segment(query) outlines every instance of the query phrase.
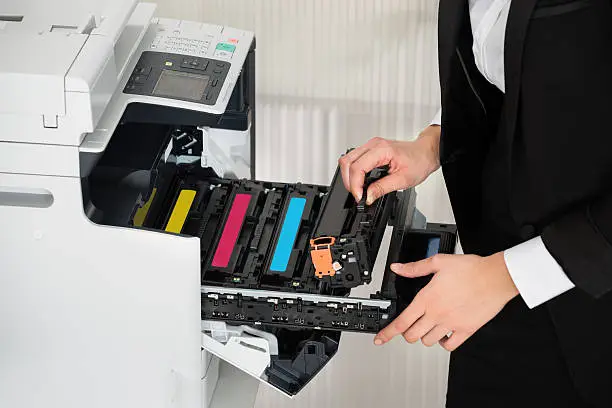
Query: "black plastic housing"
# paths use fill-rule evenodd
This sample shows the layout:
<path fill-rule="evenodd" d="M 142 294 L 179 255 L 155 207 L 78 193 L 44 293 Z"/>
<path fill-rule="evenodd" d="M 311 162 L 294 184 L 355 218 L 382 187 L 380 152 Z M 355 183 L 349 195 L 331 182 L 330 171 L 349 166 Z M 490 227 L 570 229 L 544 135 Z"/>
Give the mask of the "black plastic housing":
<path fill-rule="evenodd" d="M 345 189 L 338 171 L 331 187 L 301 184 L 290 184 L 248 180 L 221 179 L 196 165 L 178 165 L 167 163 L 159 167 L 152 188 L 158 192 L 151 202 L 142 227 L 163 230 L 172 212 L 177 198 L 182 190 L 196 190 L 197 194 L 180 233 L 201 238 L 202 284 L 221 287 L 275 290 L 286 292 L 346 296 L 352 288 L 371 281 L 371 272 L 385 229 L 386 223 L 395 204 L 395 196 L 389 195 L 370 207 L 359 206 Z M 286 271 L 282 273 L 271 271 L 270 266 L 290 199 L 298 197 L 306 201 Z M 223 232 L 223 227 L 231 211 L 233 199 L 238 193 L 252 196 L 228 265 L 222 268 L 213 266 L 212 259 Z M 310 253 L 310 239 L 329 236 L 337 239 L 330 249 L 333 259 L 345 260 L 335 276 L 316 277 Z M 134 225 L 133 218 L 152 196 L 144 193 L 140 200 L 134 200 L 130 225 Z M 386 171 L 377 169 L 368 176 L 368 183 L 383 176 Z"/>

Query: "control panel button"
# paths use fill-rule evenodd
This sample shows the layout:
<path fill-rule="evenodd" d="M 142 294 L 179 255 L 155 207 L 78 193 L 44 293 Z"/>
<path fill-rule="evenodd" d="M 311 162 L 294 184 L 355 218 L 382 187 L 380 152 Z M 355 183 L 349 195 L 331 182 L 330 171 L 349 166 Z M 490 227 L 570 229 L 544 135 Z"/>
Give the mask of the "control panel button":
<path fill-rule="evenodd" d="M 167 67 L 171 67 L 173 66 L 173 62 L 171 61 L 166 61 L 164 65 Z"/>
<path fill-rule="evenodd" d="M 143 67 L 137 66 L 134 71 L 134 74 L 142 75 L 147 76 L 149 75 L 152 69 L 149 65 L 149 67 Z"/>
<path fill-rule="evenodd" d="M 219 50 L 216 50 L 214 54 L 214 57 L 217 58 L 226 59 L 230 59 L 233 57 L 233 53 L 228 52 Z"/>
<path fill-rule="evenodd" d="M 195 69 L 199 70 L 204 71 L 206 70 L 210 62 L 206 60 L 202 60 L 198 58 L 186 58 L 182 61 L 181 66 L 182 68 L 186 68 Z"/>
<path fill-rule="evenodd" d="M 165 35 L 155 39 L 152 45 L 159 49 L 163 49 L 165 51 L 174 53 L 198 55 L 202 56 L 206 55 L 211 44 L 210 39 L 200 39 L 185 37 L 180 33 L 173 33 L 175 34 Z"/>
<path fill-rule="evenodd" d="M 236 45 L 232 44 L 224 43 L 218 43 L 216 47 L 216 50 L 220 51 L 224 51 L 230 53 L 234 53 L 236 49 Z"/>
<path fill-rule="evenodd" d="M 143 75 L 133 75 L 131 79 L 135 84 L 143 84 L 146 82 L 147 78 L 147 76 Z"/>
<path fill-rule="evenodd" d="M 132 91 L 130 92 L 136 91 L 140 91 L 142 89 L 141 86 L 131 83 L 126 86 L 126 91 Z"/>
<path fill-rule="evenodd" d="M 224 70 L 220 69 L 217 68 L 213 70 L 213 73 L 217 74 L 221 74 L 224 72 L 222 71 Z"/>
<path fill-rule="evenodd" d="M 211 83 L 211 87 L 215 87 L 217 86 L 219 81 L 217 80 L 219 79 L 213 79 Z"/>

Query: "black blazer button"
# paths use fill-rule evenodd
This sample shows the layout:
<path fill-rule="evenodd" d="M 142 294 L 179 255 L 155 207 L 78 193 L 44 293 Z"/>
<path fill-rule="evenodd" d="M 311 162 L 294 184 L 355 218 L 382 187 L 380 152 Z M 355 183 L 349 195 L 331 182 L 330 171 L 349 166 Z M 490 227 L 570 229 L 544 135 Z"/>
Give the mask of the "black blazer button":
<path fill-rule="evenodd" d="M 520 230 L 521 237 L 522 239 L 527 240 L 534 238 L 536 234 L 536 230 L 534 226 L 529 224 L 528 224 L 521 226 L 521 232 Z"/>

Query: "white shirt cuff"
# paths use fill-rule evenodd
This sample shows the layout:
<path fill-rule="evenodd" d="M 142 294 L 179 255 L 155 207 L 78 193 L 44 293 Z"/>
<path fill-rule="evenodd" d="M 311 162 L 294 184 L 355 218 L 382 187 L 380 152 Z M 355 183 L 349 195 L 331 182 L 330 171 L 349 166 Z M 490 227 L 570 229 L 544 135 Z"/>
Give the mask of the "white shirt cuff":
<path fill-rule="evenodd" d="M 441 126 L 441 119 L 442 111 L 443 110 L 439 109 L 433 119 L 430 123 L 430 125 L 436 125 Z"/>
<path fill-rule="evenodd" d="M 512 279 L 523 299 L 529 308 L 534 308 L 575 287 L 556 261 L 548 251 L 540 236 L 504 251 L 504 256 L 506 264 Z"/>

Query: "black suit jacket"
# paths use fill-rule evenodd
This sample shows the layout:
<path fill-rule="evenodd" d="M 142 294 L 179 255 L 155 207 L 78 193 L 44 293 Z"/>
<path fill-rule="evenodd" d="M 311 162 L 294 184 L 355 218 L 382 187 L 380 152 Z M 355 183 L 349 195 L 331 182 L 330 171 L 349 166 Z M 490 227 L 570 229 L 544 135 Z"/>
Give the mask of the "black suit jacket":
<path fill-rule="evenodd" d="M 548 249 L 577 287 L 542 306 L 548 308 L 573 377 L 585 393 L 604 401 L 612 395 L 612 343 L 612 131 L 608 122 L 612 115 L 612 13 L 610 0 L 513 0 L 506 29 L 505 50 L 505 96 L 486 81 L 476 68 L 473 57 L 471 32 L 466 0 L 439 0 L 439 61 L 442 103 L 441 163 L 465 252 L 488 255 L 540 235 Z"/>

